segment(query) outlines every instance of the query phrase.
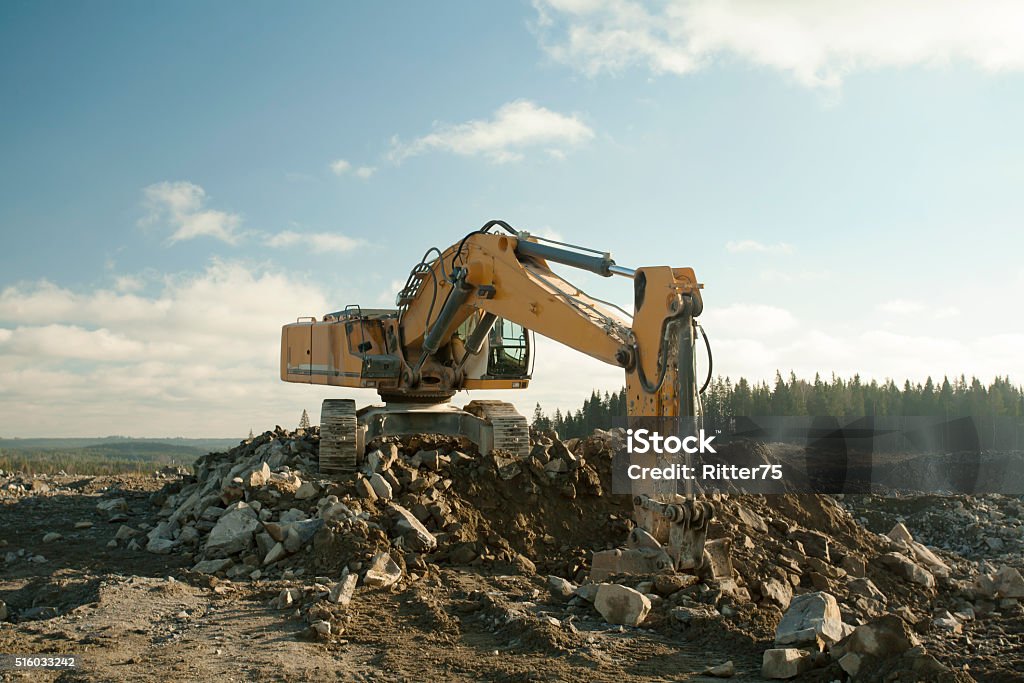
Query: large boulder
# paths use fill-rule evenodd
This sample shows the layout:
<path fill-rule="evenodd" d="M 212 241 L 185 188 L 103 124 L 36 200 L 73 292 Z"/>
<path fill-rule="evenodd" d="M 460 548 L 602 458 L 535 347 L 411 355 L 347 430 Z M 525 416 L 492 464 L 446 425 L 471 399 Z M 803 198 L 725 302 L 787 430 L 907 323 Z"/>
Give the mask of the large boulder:
<path fill-rule="evenodd" d="M 205 547 L 205 551 L 208 558 L 226 557 L 247 550 L 253 545 L 255 532 L 260 526 L 260 522 L 256 513 L 250 506 L 243 502 L 238 502 L 229 507 L 219 519 L 209 534 Z"/>
<path fill-rule="evenodd" d="M 372 587 L 388 587 L 394 584 L 401 579 L 403 571 L 394 561 L 387 552 L 382 552 L 373 557 L 363 579 L 365 585 Z"/>
<path fill-rule="evenodd" d="M 395 522 L 395 530 L 409 548 L 421 552 L 433 551 L 437 546 L 437 540 L 417 518 L 407 509 L 397 504 L 390 504 L 389 510 Z"/>
<path fill-rule="evenodd" d="M 826 592 L 814 592 L 794 597 L 776 630 L 775 645 L 793 645 L 809 643 L 816 643 L 820 640 L 827 644 L 839 641 L 844 634 L 840 611 L 835 597 Z"/>
<path fill-rule="evenodd" d="M 605 583 L 599 586 L 594 603 L 597 610 L 608 623 L 635 626 L 643 622 L 651 608 L 650 599 L 640 592 L 622 585 Z"/>
<path fill-rule="evenodd" d="M 809 670 L 812 666 L 812 661 L 808 652 L 795 648 L 777 648 L 766 650 L 763 654 L 761 677 L 768 679 L 786 679 L 793 678 Z"/>
<path fill-rule="evenodd" d="M 876 561 L 895 575 L 905 581 L 930 589 L 935 587 L 936 581 L 933 574 L 904 555 L 896 552 L 891 552 L 879 556 Z"/>

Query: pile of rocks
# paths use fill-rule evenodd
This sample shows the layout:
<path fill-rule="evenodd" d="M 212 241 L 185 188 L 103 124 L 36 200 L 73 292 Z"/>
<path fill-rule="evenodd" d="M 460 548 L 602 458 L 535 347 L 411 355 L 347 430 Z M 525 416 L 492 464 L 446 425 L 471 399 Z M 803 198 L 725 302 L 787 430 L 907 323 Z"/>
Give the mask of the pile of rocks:
<path fill-rule="evenodd" d="M 367 453 L 363 469 L 354 479 L 338 483 L 317 475 L 318 429 L 287 431 L 279 429 L 245 441 L 230 452 L 206 455 L 195 464 L 194 482 L 166 486 L 154 501 L 161 505 L 160 522 L 142 538 L 125 526 L 113 541 L 159 553 L 183 553 L 195 560 L 194 571 L 233 579 L 289 578 L 337 566 L 365 574 L 381 551 L 389 552 L 402 570 L 431 563 L 479 564 L 504 562 L 532 572 L 534 563 L 523 553 L 524 543 L 512 543 L 499 531 L 508 520 L 531 539 L 537 530 L 526 520 L 515 517 L 529 511 L 530 500 L 557 498 L 567 506 L 580 497 L 600 498 L 604 489 L 596 469 L 587 464 L 585 453 L 611 454 L 601 437 L 564 443 L 550 436 L 538 435 L 529 457 L 519 461 L 498 453 L 481 458 L 470 443 L 446 437 L 417 436 L 373 443 Z M 503 497 L 520 500 L 518 510 L 503 509 L 489 515 L 481 509 Z M 103 502 L 116 508 L 116 500 Z"/>
<path fill-rule="evenodd" d="M 54 489 L 62 488 L 61 478 L 68 477 L 63 471 L 55 475 L 42 474 L 31 475 L 0 470 L 0 497 L 9 497 L 14 498 L 44 495 Z"/>
<path fill-rule="evenodd" d="M 395 590 L 436 571 L 436 565 L 502 566 L 502 570 L 529 576 L 542 569 L 547 573 L 548 603 L 536 606 L 536 618 L 561 625 L 586 623 L 684 633 L 688 640 L 725 632 L 742 633 L 748 642 L 773 642 L 764 653 L 762 675 L 781 679 L 822 667 L 838 676 L 870 681 L 897 671 L 960 676 L 943 668 L 921 645 L 967 646 L 965 625 L 987 614 L 1018 611 L 1024 583 L 1014 566 L 970 563 L 942 549 L 919 542 L 904 524 L 895 523 L 884 535 L 867 530 L 851 513 L 848 502 L 825 496 L 712 495 L 718 513 L 710 528 L 704 567 L 696 574 L 589 576 L 591 553 L 621 544 L 631 527 L 629 497 L 608 495 L 612 452 L 620 434 L 605 432 L 563 442 L 551 434 L 534 434 L 530 456 L 519 461 L 499 453 L 481 457 L 470 443 L 447 437 L 423 435 L 370 443 L 361 473 L 343 482 L 327 480 L 317 474 L 319 436 L 316 428 L 291 432 L 279 429 L 245 441 L 230 451 L 201 457 L 191 479 L 169 484 L 153 499 L 160 507 L 159 522 L 145 533 L 122 525 L 112 542 L 159 553 L 180 553 L 192 560 L 192 571 L 226 580 L 287 581 L 273 602 L 279 609 L 302 609 L 316 637 L 333 638 L 343 632 L 342 614 L 359 588 Z M 736 669 L 728 662 L 708 666 L 708 675 L 729 675 Z M 103 502 L 116 515 L 116 500 Z"/>
<path fill-rule="evenodd" d="M 889 497 L 860 495 L 843 497 L 841 502 L 863 524 L 872 528 L 886 528 L 897 522 L 904 523 L 919 538 L 929 544 L 971 559 L 1012 560 L 1021 556 L 1024 551 L 1024 501 L 1018 496 L 990 494 L 981 496 L 937 496 Z"/>

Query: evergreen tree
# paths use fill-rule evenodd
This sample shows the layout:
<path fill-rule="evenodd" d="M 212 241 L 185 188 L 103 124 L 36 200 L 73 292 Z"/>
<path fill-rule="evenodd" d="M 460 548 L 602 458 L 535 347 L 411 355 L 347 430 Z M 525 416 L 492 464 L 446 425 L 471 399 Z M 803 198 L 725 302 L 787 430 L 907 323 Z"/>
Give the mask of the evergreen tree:
<path fill-rule="evenodd" d="M 871 415 L 880 417 L 933 416 L 942 418 L 971 417 L 977 421 L 983 442 L 990 443 L 997 438 L 996 418 L 1024 418 L 1024 390 L 1006 377 L 997 377 L 987 387 L 975 376 L 968 382 L 964 375 L 951 381 L 945 376 L 939 388 L 930 377 L 923 384 L 906 381 L 900 386 L 893 380 L 863 382 L 858 374 L 848 381 L 833 374 L 828 382 L 816 374 L 813 383 L 798 379 L 792 371 L 785 380 L 779 371 L 772 386 L 764 382 L 753 384 L 741 377 L 734 383 L 728 378 L 716 377 L 702 396 L 705 425 L 707 429 L 727 429 L 730 418 L 811 415 L 850 418 Z M 578 410 L 563 413 L 557 409 L 552 418 L 547 418 L 539 404 L 534 407 L 533 424 L 552 429 L 565 439 L 586 436 L 596 429 L 608 429 L 628 413 L 628 397 L 624 387 L 615 393 L 593 391 Z"/>
<path fill-rule="evenodd" d="M 300 429 L 310 429 L 310 420 L 308 414 L 308 412 L 304 409 L 302 413 L 298 427 Z"/>

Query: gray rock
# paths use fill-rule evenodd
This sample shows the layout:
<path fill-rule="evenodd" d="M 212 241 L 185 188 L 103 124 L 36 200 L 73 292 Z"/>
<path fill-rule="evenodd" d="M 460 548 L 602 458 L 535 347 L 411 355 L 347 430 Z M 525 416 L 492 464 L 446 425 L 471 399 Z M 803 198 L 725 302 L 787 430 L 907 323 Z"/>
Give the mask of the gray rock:
<path fill-rule="evenodd" d="M 866 576 L 866 563 L 864 559 L 858 556 L 852 555 L 846 555 L 841 562 L 841 567 L 846 571 L 849 576 L 857 578 L 861 578 Z"/>
<path fill-rule="evenodd" d="M 736 504 L 736 513 L 742 523 L 753 530 L 762 533 L 767 533 L 768 529 L 767 525 L 761 516 L 741 505 Z"/>
<path fill-rule="evenodd" d="M 49 543 L 57 541 L 62 539 L 63 537 L 60 533 L 54 532 L 49 532 L 43 536 L 42 541 L 44 543 Z"/>
<path fill-rule="evenodd" d="M 781 610 L 786 610 L 789 606 L 792 600 L 793 594 L 792 587 L 789 582 L 783 582 L 773 578 L 762 581 L 760 589 L 762 595 L 765 600 L 778 606 Z"/>
<path fill-rule="evenodd" d="M 378 449 L 371 452 L 366 456 L 366 460 L 364 468 L 363 468 L 367 475 L 371 475 L 374 473 L 380 473 L 389 467 L 385 463 L 385 457 L 381 450 Z"/>
<path fill-rule="evenodd" d="M 225 511 L 225 508 L 215 505 L 208 505 L 203 511 L 200 516 L 200 519 L 215 521 L 219 519 Z"/>
<path fill-rule="evenodd" d="M 912 632 L 904 620 L 893 614 L 888 614 L 856 628 L 848 638 L 833 648 L 831 653 L 834 658 L 840 659 L 848 653 L 867 655 L 884 659 L 901 654 L 921 643 Z"/>
<path fill-rule="evenodd" d="M 358 477 L 355 482 L 356 495 L 361 498 L 372 501 L 377 499 L 377 496 L 369 480 L 364 477 Z"/>
<path fill-rule="evenodd" d="M 436 450 L 430 451 L 421 451 L 418 454 L 421 462 L 424 466 L 431 470 L 437 471 L 450 464 L 450 459 Z"/>
<path fill-rule="evenodd" d="M 279 520 L 282 525 L 292 524 L 291 523 L 305 520 L 309 518 L 307 514 L 303 511 L 295 508 L 290 509 L 281 513 L 279 517 Z"/>
<path fill-rule="evenodd" d="M 269 533 L 264 532 L 260 532 L 255 535 L 256 545 L 256 549 L 260 557 L 265 557 L 277 542 L 271 537 Z"/>
<path fill-rule="evenodd" d="M 277 542 L 264 558 L 263 565 L 265 566 L 270 565 L 281 560 L 282 559 L 287 556 L 287 552 L 284 547 L 283 543 Z"/>
<path fill-rule="evenodd" d="M 301 599 L 302 594 L 300 590 L 296 588 L 289 588 L 281 591 L 279 595 L 272 603 L 273 607 L 280 610 L 287 609 L 293 606 L 297 601 Z"/>
<path fill-rule="evenodd" d="M 319 487 L 312 482 L 307 481 L 302 483 L 294 495 L 295 500 L 306 500 L 311 499 L 319 495 Z"/>
<path fill-rule="evenodd" d="M 146 546 L 146 551 L 156 554 L 169 554 L 175 546 L 175 542 L 170 539 L 157 537 L 149 540 Z"/>
<path fill-rule="evenodd" d="M 373 587 L 388 587 L 394 584 L 402 578 L 402 570 L 394 561 L 387 552 L 382 552 L 373 557 L 367 570 L 364 576 L 364 584 Z"/>
<path fill-rule="evenodd" d="M 351 602 L 358 580 L 358 575 L 353 573 L 347 575 L 338 583 L 333 586 L 329 592 L 328 599 L 331 603 L 347 606 Z"/>
<path fill-rule="evenodd" d="M 863 656 L 853 652 L 848 652 L 837 660 L 839 665 L 851 678 L 856 679 L 863 665 Z"/>
<path fill-rule="evenodd" d="M 887 603 L 887 596 L 879 590 L 871 580 L 866 578 L 857 578 L 848 582 L 847 586 L 848 590 L 851 595 L 858 595 L 878 602 L 884 605 Z"/>
<path fill-rule="evenodd" d="M 493 459 L 499 476 L 502 480 L 510 480 L 518 476 L 522 471 L 520 464 L 514 459 L 497 455 L 493 455 Z"/>
<path fill-rule="evenodd" d="M 805 651 L 794 648 L 778 648 L 766 650 L 763 655 L 761 676 L 767 679 L 786 679 L 793 678 L 809 670 L 812 666 L 810 655 Z"/>
<path fill-rule="evenodd" d="M 453 564 L 462 565 L 472 562 L 477 556 L 476 551 L 470 543 L 463 543 L 451 551 L 449 555 L 449 559 Z"/>
<path fill-rule="evenodd" d="M 805 554 L 811 557 L 815 557 L 826 562 L 831 562 L 830 551 L 830 539 L 823 534 L 813 531 L 798 530 L 791 533 L 790 536 L 801 543 L 804 549 Z"/>
<path fill-rule="evenodd" d="M 890 552 L 877 557 L 877 562 L 886 568 L 898 577 L 904 580 L 924 587 L 929 589 L 934 587 L 936 583 L 934 575 L 901 553 Z"/>
<path fill-rule="evenodd" d="M 391 504 L 388 508 L 395 520 L 395 530 L 408 547 L 419 552 L 428 552 L 434 550 L 437 546 L 437 540 L 417 518 L 412 512 L 397 504 Z"/>
<path fill-rule="evenodd" d="M 178 537 L 177 541 L 179 545 L 184 545 L 191 546 L 197 544 L 201 537 L 200 532 L 193 526 L 188 526 L 183 529 Z"/>
<path fill-rule="evenodd" d="M 941 576 L 948 576 L 950 571 L 948 566 L 933 552 L 922 544 L 914 540 L 908 529 L 901 523 L 897 523 L 889 533 L 888 537 L 906 547 L 915 560 L 926 567 L 931 573 Z"/>
<path fill-rule="evenodd" d="M 269 481 L 271 473 L 268 463 L 262 462 L 260 466 L 244 474 L 241 479 L 245 486 L 251 489 L 263 486 Z"/>
<path fill-rule="evenodd" d="M 369 478 L 369 483 L 374 493 L 379 499 L 390 500 L 394 494 L 391 485 L 379 473 L 375 473 Z"/>
<path fill-rule="evenodd" d="M 777 628 L 774 641 L 776 645 L 785 645 L 811 643 L 816 643 L 819 638 L 827 643 L 838 642 L 843 636 L 841 614 L 836 600 L 831 594 L 823 592 L 814 592 L 794 597 Z"/>
<path fill-rule="evenodd" d="M 547 585 L 549 590 L 554 597 L 560 600 L 567 600 L 575 594 L 576 588 L 571 582 L 561 577 L 552 575 L 547 577 Z"/>
<path fill-rule="evenodd" d="M 725 678 L 730 678 L 736 674 L 735 666 L 732 660 L 729 660 L 721 664 L 714 666 L 710 666 L 705 669 L 703 673 L 714 677 Z"/>
<path fill-rule="evenodd" d="M 594 605 L 597 610 L 608 623 L 632 626 L 636 626 L 643 622 L 651 608 L 651 601 L 643 594 L 633 589 L 616 584 L 605 583 L 600 585 L 595 598 Z"/>
<path fill-rule="evenodd" d="M 123 498 L 117 498 L 113 499 L 108 499 L 99 501 L 96 506 L 97 510 L 101 512 L 113 512 L 117 511 L 126 512 L 128 509 L 127 501 Z"/>
<path fill-rule="evenodd" d="M 318 530 L 325 525 L 324 519 L 313 519 L 295 522 L 288 525 L 283 543 L 284 547 L 289 553 L 293 553 L 297 552 L 311 540 Z"/>
<path fill-rule="evenodd" d="M 998 571 L 979 576 L 974 586 L 976 593 L 991 599 L 1019 598 L 1024 597 L 1024 580 L 1018 570 L 1009 566 L 1002 566 Z"/>
<path fill-rule="evenodd" d="M 955 634 L 962 633 L 962 623 L 947 611 L 944 610 L 936 615 L 932 621 L 933 625 L 941 630 Z"/>
<path fill-rule="evenodd" d="M 569 468 L 568 463 L 561 458 L 555 458 L 544 465 L 544 469 L 551 477 L 568 472 Z"/>
<path fill-rule="evenodd" d="M 215 574 L 228 568 L 233 564 L 232 560 L 228 558 L 216 559 L 202 561 L 196 564 L 192 569 L 193 572 L 204 574 Z"/>
<path fill-rule="evenodd" d="M 208 557 L 213 558 L 226 557 L 249 549 L 253 545 L 255 531 L 261 526 L 256 513 L 245 502 L 239 502 L 234 504 L 220 517 L 208 536 L 205 551 Z"/>

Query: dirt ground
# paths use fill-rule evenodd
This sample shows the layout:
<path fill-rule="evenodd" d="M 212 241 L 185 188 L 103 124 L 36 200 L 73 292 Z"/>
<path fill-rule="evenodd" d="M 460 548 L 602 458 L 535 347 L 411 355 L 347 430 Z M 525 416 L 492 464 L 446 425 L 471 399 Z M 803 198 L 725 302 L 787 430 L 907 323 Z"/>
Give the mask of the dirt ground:
<path fill-rule="evenodd" d="M 17 547 L 45 557 L 46 563 L 13 562 L 0 575 L 0 596 L 13 610 L 36 606 L 55 607 L 59 616 L 0 624 L 0 654 L 77 654 L 83 663 L 75 670 L 2 671 L 0 680 L 67 681 L 163 681 L 167 680 L 302 681 L 334 677 L 356 681 L 490 680 L 501 681 L 611 681 L 712 680 L 692 673 L 732 658 L 742 679 L 759 672 L 760 658 L 755 644 L 688 642 L 649 632 L 584 622 L 569 630 L 524 617 L 527 610 L 546 594 L 543 579 L 455 568 L 429 572 L 406 588 L 393 592 L 383 589 L 361 591 L 350 606 L 343 635 L 329 644 L 310 640 L 306 622 L 298 613 L 273 609 L 269 604 L 283 587 L 297 585 L 289 581 L 231 582 L 187 577 L 187 564 L 177 556 L 105 547 L 117 528 L 95 509 L 103 497 L 126 497 L 129 523 L 137 524 L 155 516 L 148 495 L 165 483 L 146 477 L 80 479 L 70 490 L 6 501 L 0 512 L 0 552 Z M 62 540 L 43 544 L 42 537 L 53 530 L 64 535 Z M 74 529 L 80 521 L 93 521 L 92 529 Z"/>
<path fill-rule="evenodd" d="M 472 535 L 478 548 L 495 547 L 494 560 L 459 563 L 445 558 L 406 566 L 404 579 L 389 589 L 360 586 L 349 606 L 335 613 L 332 636 L 318 639 L 310 629 L 309 605 L 318 605 L 318 591 L 339 580 L 339 564 L 317 554 L 330 551 L 329 544 L 291 556 L 289 566 L 310 568 L 304 575 L 290 576 L 288 569 L 234 580 L 190 571 L 197 558 L 190 554 L 159 554 L 110 542 L 122 524 L 143 530 L 158 526 L 161 500 L 185 480 L 136 476 L 55 478 L 40 490 L 0 496 L 0 595 L 14 621 L 0 621 L 0 655 L 75 654 L 82 663 L 74 670 L 0 670 L 0 681 L 162 681 L 166 680 L 299 681 L 333 678 L 358 681 L 720 681 L 701 672 L 732 660 L 735 680 L 761 680 L 762 653 L 771 647 L 782 612 L 758 597 L 758 583 L 749 578 L 771 572 L 796 528 L 827 529 L 836 547 L 850 554 L 877 552 L 879 535 L 897 518 L 912 525 L 923 510 L 930 515 L 920 529 L 937 544 L 950 499 L 934 499 L 912 509 L 883 500 L 746 496 L 725 497 L 710 536 L 733 536 L 733 560 L 755 598 L 749 602 L 712 599 L 706 614 L 682 626 L 670 617 L 672 601 L 654 609 L 640 628 L 608 625 L 590 605 L 553 600 L 545 579 L 549 573 L 580 581 L 587 550 L 602 549 L 626 533 L 620 522 L 629 502 L 605 493 L 573 499 L 541 492 L 539 504 L 520 501 L 523 478 L 502 479 L 482 465 L 451 469 L 453 528 L 452 549 Z M 904 609 L 928 651 L 949 668 L 978 680 L 1024 680 L 1024 612 L 1014 599 L 962 624 L 960 634 L 932 627 L 933 612 L 966 605 L 954 588 L 926 595 L 871 565 L 868 574 L 889 598 L 888 611 Z M 992 501 L 989 528 L 1003 528 L 1008 515 L 1024 512 L 1019 499 Z M 957 576 L 973 577 L 988 560 L 943 553 Z M 800 676 L 799 680 L 846 680 L 834 662 Z M 297 589 L 306 598 L 283 610 L 274 603 L 284 589 Z M 122 498 L 127 506 L 113 514 L 97 510 L 97 503 Z M 997 560 L 1019 565 L 1019 546 L 1009 546 Z M 862 624 L 851 597 L 843 602 L 844 616 Z M 535 572 L 511 561 L 528 554 Z M 287 497 L 281 509 L 301 502 Z M 502 514 L 484 514 L 489 505 Z M 43 541 L 53 531 L 62 538 Z"/>

